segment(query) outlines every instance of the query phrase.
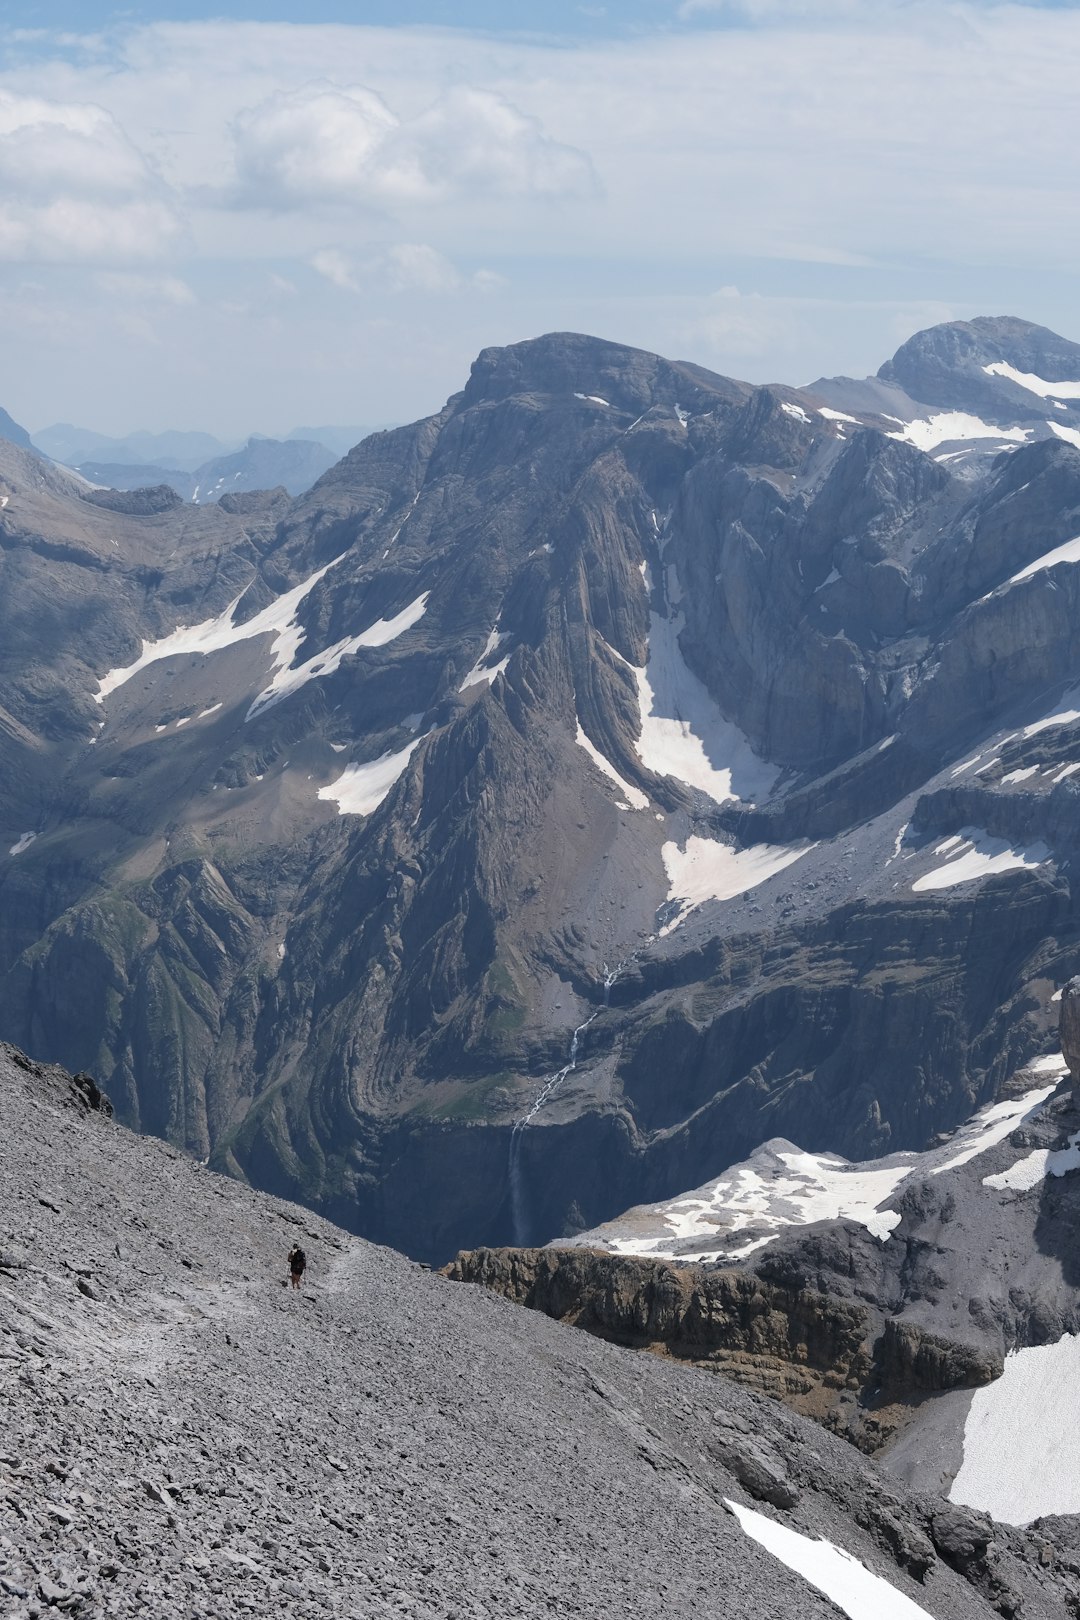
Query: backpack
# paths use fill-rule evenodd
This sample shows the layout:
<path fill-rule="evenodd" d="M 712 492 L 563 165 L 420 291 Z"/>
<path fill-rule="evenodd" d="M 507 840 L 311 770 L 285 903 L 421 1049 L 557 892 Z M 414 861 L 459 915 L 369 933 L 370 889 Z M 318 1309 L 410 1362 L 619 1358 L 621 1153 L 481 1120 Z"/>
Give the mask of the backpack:
<path fill-rule="evenodd" d="M 302 1248 L 296 1246 L 290 1256 L 290 1270 L 294 1272 L 303 1272 L 306 1268 L 306 1257 Z"/>

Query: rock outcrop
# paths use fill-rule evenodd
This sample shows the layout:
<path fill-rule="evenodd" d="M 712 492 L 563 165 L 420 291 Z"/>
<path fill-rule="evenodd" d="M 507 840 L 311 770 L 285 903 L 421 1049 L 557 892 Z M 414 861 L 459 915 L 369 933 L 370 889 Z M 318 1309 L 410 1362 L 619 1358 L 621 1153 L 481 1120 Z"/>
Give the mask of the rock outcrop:
<path fill-rule="evenodd" d="M 1073 977 L 1063 987 L 1061 993 L 1059 1035 L 1062 1052 L 1072 1077 L 1074 1097 L 1080 1102 L 1080 977 Z"/>

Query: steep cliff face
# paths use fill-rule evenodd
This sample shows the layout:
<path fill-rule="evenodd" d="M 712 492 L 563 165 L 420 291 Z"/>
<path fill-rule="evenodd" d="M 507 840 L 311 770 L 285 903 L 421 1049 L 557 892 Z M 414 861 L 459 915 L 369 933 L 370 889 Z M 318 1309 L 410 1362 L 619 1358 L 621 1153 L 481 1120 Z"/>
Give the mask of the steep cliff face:
<path fill-rule="evenodd" d="M 920 1146 L 993 1095 L 1005 1072 L 1047 1044 L 1049 989 L 1075 967 L 1073 779 L 1075 644 L 1080 449 L 1053 432 L 1007 438 L 958 478 L 950 449 L 926 453 L 913 400 L 889 414 L 870 384 L 758 389 L 598 340 L 562 334 L 481 354 L 464 389 L 430 420 L 365 440 L 303 496 L 237 495 L 206 509 L 97 500 L 4 447 L 0 525 L 0 1002 L 3 1034 L 105 1080 L 126 1119 L 429 1260 L 481 1242 L 539 1241 L 699 1183 L 774 1134 L 851 1154 Z M 999 405 L 1018 384 L 989 365 L 1029 374 L 1029 338 L 995 326 L 994 347 L 974 355 Z"/>

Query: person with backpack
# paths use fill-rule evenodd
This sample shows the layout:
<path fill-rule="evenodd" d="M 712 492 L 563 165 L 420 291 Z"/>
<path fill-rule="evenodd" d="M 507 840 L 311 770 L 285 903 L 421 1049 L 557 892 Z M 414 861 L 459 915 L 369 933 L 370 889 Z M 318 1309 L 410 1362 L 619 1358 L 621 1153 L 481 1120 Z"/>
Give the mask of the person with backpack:
<path fill-rule="evenodd" d="M 304 1251 L 298 1244 L 294 1244 L 289 1253 L 288 1260 L 291 1284 L 294 1289 L 299 1289 L 306 1266 L 306 1256 Z"/>

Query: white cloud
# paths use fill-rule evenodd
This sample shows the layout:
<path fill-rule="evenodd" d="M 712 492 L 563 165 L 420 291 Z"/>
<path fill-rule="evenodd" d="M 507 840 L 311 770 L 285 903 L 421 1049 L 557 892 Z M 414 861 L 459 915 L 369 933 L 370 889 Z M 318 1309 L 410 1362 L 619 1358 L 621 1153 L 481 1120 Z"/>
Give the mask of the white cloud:
<path fill-rule="evenodd" d="M 178 235 L 179 221 L 173 205 L 148 164 L 108 111 L 93 104 L 57 102 L 0 90 L 0 259 L 63 261 L 100 260 L 119 261 L 156 255 Z"/>
<path fill-rule="evenodd" d="M 338 249 L 326 248 L 317 251 L 311 256 L 310 263 L 313 269 L 332 284 L 342 290 L 359 293 L 360 287 L 355 275 L 353 266 L 347 256 Z"/>
<path fill-rule="evenodd" d="M 366 88 L 319 83 L 275 95 L 240 113 L 232 123 L 238 188 L 233 198 L 242 204 L 279 209 L 303 209 L 321 205 L 379 205 L 443 201 L 460 193 L 552 196 L 581 193 L 594 182 L 585 154 L 549 138 L 540 123 L 490 91 L 461 87 L 450 90 L 419 116 L 400 121 L 378 94 Z"/>

